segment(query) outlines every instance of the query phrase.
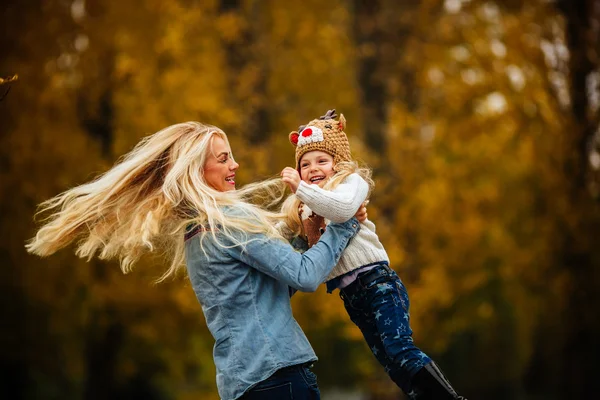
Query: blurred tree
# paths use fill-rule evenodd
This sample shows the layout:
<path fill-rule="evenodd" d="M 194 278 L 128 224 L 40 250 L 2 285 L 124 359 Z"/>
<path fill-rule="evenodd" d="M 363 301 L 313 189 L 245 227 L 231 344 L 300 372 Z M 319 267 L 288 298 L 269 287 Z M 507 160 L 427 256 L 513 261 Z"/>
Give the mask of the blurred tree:
<path fill-rule="evenodd" d="M 385 66 L 389 64 L 389 55 L 384 52 L 394 48 L 390 39 L 390 28 L 384 19 L 386 15 L 396 15 L 390 13 L 391 10 L 396 11 L 398 7 L 391 7 L 384 9 L 381 1 L 352 0 L 353 30 L 357 52 L 357 79 L 361 93 L 361 108 L 364 115 L 364 134 L 367 139 L 366 144 L 375 152 L 383 152 L 385 145 L 385 124 L 387 120 L 386 103 L 388 99 L 386 80 L 387 76 L 383 70 Z M 396 26 L 397 20 L 394 18 L 390 18 Z"/>
<path fill-rule="evenodd" d="M 392 255 L 401 261 L 400 273 L 408 280 L 413 299 L 413 321 L 417 335 L 425 325 L 423 347 L 443 356 L 441 361 L 464 380 L 457 384 L 484 398 L 513 398 L 523 391 L 520 378 L 529 367 L 531 354 L 538 341 L 538 327 L 552 324 L 553 312 L 566 304 L 557 295 L 565 286 L 564 272 L 552 257 L 561 238 L 564 217 L 574 222 L 573 210 L 565 211 L 567 176 L 559 172 L 571 149 L 565 148 L 564 133 L 571 126 L 549 77 L 543 51 L 545 37 L 556 31 L 557 16 L 550 6 L 539 3 L 471 1 L 432 2 L 420 3 L 418 22 L 412 31 L 414 39 L 403 50 L 402 67 L 414 69 L 417 107 L 410 109 L 403 97 L 391 100 L 388 141 L 389 176 L 401 177 L 390 182 L 380 175 L 376 181 L 385 185 L 385 203 L 380 208 L 391 210 L 391 234 L 403 239 L 392 247 Z M 476 383 L 468 381 L 469 371 L 494 370 Z M 560 359 L 551 359 L 545 372 L 555 372 Z M 560 338 L 561 332 L 555 331 L 548 343 Z M 494 335 L 492 331 L 503 331 L 502 336 Z"/>
<path fill-rule="evenodd" d="M 2 149 L 0 153 L 3 167 L 0 182 L 2 193 L 13 193 L 2 198 L 2 231 L 12 239 L 3 241 L 2 250 L 10 268 L 4 269 L 1 282 L 6 300 L 2 304 L 10 304 L 5 320 L 12 329 L 3 332 L 2 351 L 3 386 L 11 398 L 119 398 L 124 390 L 133 397 L 135 388 L 129 382 L 138 382 L 135 386 L 160 396 L 162 386 L 170 391 L 191 381 L 195 384 L 181 392 L 214 394 L 214 373 L 206 334 L 198 322 L 199 308 L 191 290 L 180 282 L 151 287 L 151 279 L 159 275 L 158 261 L 148 260 L 135 277 L 123 277 L 116 265 L 95 261 L 89 264 L 75 259 L 68 250 L 43 261 L 25 254 L 23 244 L 33 231 L 33 225 L 21 223 L 32 219 L 36 204 L 75 184 L 88 180 L 92 171 L 105 170 L 113 161 L 114 136 L 116 117 L 112 95 L 120 82 L 113 76 L 116 57 L 105 57 L 117 53 L 114 48 L 120 36 L 108 34 L 105 23 L 127 24 L 113 19 L 116 15 L 129 18 L 140 10 L 119 7 L 124 14 L 111 14 L 112 8 L 94 9 L 95 3 L 76 1 L 72 3 L 56 2 L 7 4 L 2 13 L 3 26 L 11 31 L 3 40 L 7 54 L 1 61 L 1 70 L 17 68 L 29 84 L 11 96 L 14 100 L 3 102 Z M 160 325 L 148 322 L 161 318 Z M 140 376 L 147 381 L 145 385 L 140 384 Z M 85 17 L 90 9 L 93 18 Z"/>
<path fill-rule="evenodd" d="M 586 362 L 586 352 L 597 354 L 593 339 L 600 328 L 592 315 L 597 305 L 599 254 L 593 243 L 598 231 L 590 147 L 599 112 L 592 88 L 598 73 L 598 7 L 579 15 L 580 2 L 457 0 L 423 0 L 419 2 L 365 1 L 293 2 L 150 0 L 143 3 L 54 0 L 3 4 L 1 22 L 7 34 L 1 38 L 0 77 L 17 72 L 24 82 L 0 103 L 0 181 L 2 222 L 0 251 L 9 266 L 0 271 L 4 319 L 11 330 L 2 330 L 2 383 L 11 398 L 216 398 L 211 339 L 189 284 L 180 280 L 152 286 L 164 263 L 157 256 L 144 259 L 133 274 L 123 276 L 114 263 L 76 260 L 69 249 L 42 261 L 25 254 L 22 243 L 35 231 L 30 219 L 38 203 L 109 168 L 116 157 L 128 151 L 145 135 L 173 123 L 193 119 L 225 127 L 239 163 L 239 184 L 273 175 L 294 161 L 288 133 L 333 107 L 346 115 L 353 154 L 376 168 L 376 186 L 369 212 L 396 268 L 409 287 L 415 341 L 438 360 L 455 384 L 476 399 L 577 397 L 589 381 L 594 366 Z M 293 308 L 321 359 L 316 368 L 323 391 L 335 386 L 354 386 L 375 398 L 398 397 L 398 390 L 382 373 L 357 330 L 348 320 L 340 300 L 321 289 L 314 294 L 293 296 Z"/>
<path fill-rule="evenodd" d="M 45 71 L 55 66 L 52 62 L 61 51 L 61 42 L 57 39 L 73 28 L 67 12 L 57 5 L 34 1 L 26 3 L 10 1 L 2 5 L 1 24 L 6 31 L 0 40 L 4 55 L 0 58 L 0 74 L 16 70 L 27 83 L 15 91 L 0 104 L 1 119 L 0 130 L 0 182 L 2 223 L 0 228 L 4 238 L 0 246 L 5 263 L 0 276 L 2 299 L 2 319 L 6 325 L 1 334 L 2 386 L 7 396 L 13 398 L 31 398 L 37 396 L 36 388 L 43 385 L 48 399 L 60 392 L 68 398 L 73 394 L 73 386 L 65 374 L 51 378 L 61 354 L 57 349 L 49 350 L 57 332 L 48 329 L 48 305 L 40 301 L 56 277 L 46 271 L 36 274 L 23 247 L 24 241 L 31 232 L 29 224 L 22 221 L 30 221 L 39 200 L 56 192 L 58 186 L 65 181 L 65 173 L 60 171 L 61 166 L 73 168 L 76 164 L 87 165 L 84 161 L 64 151 L 64 142 L 52 140 L 52 130 L 67 132 L 73 128 L 67 96 L 54 97 L 55 91 L 66 75 L 59 71 L 50 80 Z M 71 150 L 81 154 L 87 145 L 76 136 L 71 138 Z M 40 166 L 50 154 L 58 156 L 54 159 L 54 168 L 48 168 L 53 162 Z M 40 282 L 38 289 L 32 291 L 30 286 L 33 279 Z M 48 169 L 58 172 L 51 176 L 47 174 Z M 70 61 L 63 58 L 61 68 Z"/>
<path fill-rule="evenodd" d="M 595 151 L 593 145 L 600 129 L 600 114 L 597 103 L 600 89 L 592 78 L 600 73 L 600 4 L 593 0 L 577 0 L 573 1 L 557 0 L 558 10 L 562 13 L 567 57 L 569 118 L 572 123 L 571 135 L 565 139 L 571 149 L 563 169 L 569 178 L 567 188 L 570 207 L 570 219 L 566 222 L 561 247 L 561 260 L 569 275 L 569 284 L 566 296 L 568 300 L 563 315 L 566 332 L 565 344 L 562 350 L 561 376 L 565 378 L 560 385 L 562 396 L 566 398 L 584 398 L 595 391 L 594 384 L 597 368 L 593 360 L 600 357 L 600 350 L 596 338 L 600 328 L 600 323 L 596 317 L 594 310 L 600 307 L 600 296 L 597 290 L 600 280 L 598 261 L 600 257 L 594 238 L 600 231 L 600 205 L 592 198 L 589 188 L 593 189 L 593 173 L 590 158 Z"/>
<path fill-rule="evenodd" d="M 237 116 L 236 125 L 223 126 L 227 131 L 236 130 L 246 139 L 249 145 L 256 146 L 263 144 L 269 139 L 269 128 L 267 86 L 269 63 L 268 49 L 261 38 L 269 28 L 268 14 L 263 11 L 264 4 L 255 1 L 225 0 L 220 0 L 218 23 L 220 36 L 223 43 L 226 59 L 225 67 L 228 71 L 228 85 L 230 89 L 228 99 L 229 107 L 235 107 Z"/>

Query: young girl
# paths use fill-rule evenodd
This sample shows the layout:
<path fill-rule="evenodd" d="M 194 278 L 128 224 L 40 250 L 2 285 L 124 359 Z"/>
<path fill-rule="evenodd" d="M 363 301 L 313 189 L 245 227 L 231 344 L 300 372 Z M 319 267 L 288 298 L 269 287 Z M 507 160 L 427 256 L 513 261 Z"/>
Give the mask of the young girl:
<path fill-rule="evenodd" d="M 109 171 L 94 181 L 71 189 L 43 203 L 44 209 L 53 211 L 49 219 L 27 246 L 28 251 L 43 256 L 50 255 L 73 242 L 77 243 L 77 255 L 89 258 L 97 254 L 102 259 L 120 259 L 123 272 L 128 272 L 143 253 L 159 250 L 168 252 L 170 265 L 162 279 L 172 276 L 186 264 L 189 279 L 202 308 L 208 328 L 215 339 L 213 356 L 217 374 L 217 386 L 221 399 L 268 400 L 316 400 L 320 398 L 316 377 L 308 368 L 317 358 L 304 333 L 293 317 L 289 299 L 289 288 L 304 291 L 314 291 L 335 265 L 348 242 L 360 228 L 355 217 L 338 224 L 332 224 L 314 247 L 301 255 L 286 243 L 274 227 L 277 217 L 245 201 L 246 196 L 274 185 L 283 187 L 282 182 L 268 182 L 245 189 L 235 190 L 235 175 L 239 166 L 234 159 L 226 135 L 218 127 L 188 121 L 168 127 L 146 138 Z"/>
<path fill-rule="evenodd" d="M 374 355 L 394 382 L 412 399 L 461 399 L 433 361 L 413 344 L 412 333 L 409 323 L 409 298 L 405 287 L 399 277 L 389 266 L 389 258 L 375 231 L 375 226 L 370 220 L 361 223 L 361 230 L 348 246 L 337 265 L 329 275 L 326 283 L 328 292 L 338 289 L 350 318 L 359 328 Z M 373 183 L 368 169 L 360 169 L 351 157 L 349 143 L 344 130 L 346 122 L 342 114 L 337 122 L 334 109 L 288 136 L 295 149 L 296 168 L 286 167 L 280 175 L 296 196 L 290 196 L 282 208 L 288 216 L 287 224 L 291 232 L 304 238 L 310 248 L 329 228 L 329 223 L 343 221 L 352 216 L 368 196 Z"/>

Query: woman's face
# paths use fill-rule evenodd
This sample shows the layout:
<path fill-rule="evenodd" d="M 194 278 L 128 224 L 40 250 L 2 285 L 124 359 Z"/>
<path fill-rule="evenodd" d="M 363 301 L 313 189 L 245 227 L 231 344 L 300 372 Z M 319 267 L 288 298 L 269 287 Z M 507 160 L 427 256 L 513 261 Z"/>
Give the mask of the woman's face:
<path fill-rule="evenodd" d="M 214 135 L 211 142 L 211 149 L 204 166 L 204 177 L 207 184 L 216 190 L 222 192 L 235 190 L 235 172 L 239 166 L 235 161 L 232 155 L 230 147 L 221 137 Z"/>

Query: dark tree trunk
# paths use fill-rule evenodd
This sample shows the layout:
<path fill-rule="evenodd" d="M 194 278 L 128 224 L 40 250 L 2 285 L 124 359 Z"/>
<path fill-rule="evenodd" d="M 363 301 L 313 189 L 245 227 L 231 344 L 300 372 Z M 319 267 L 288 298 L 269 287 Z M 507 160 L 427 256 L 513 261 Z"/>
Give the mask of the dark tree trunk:
<path fill-rule="evenodd" d="M 91 101 L 83 94 L 85 89 L 82 90 L 77 100 L 77 110 L 80 123 L 88 134 L 91 137 L 99 143 L 102 156 L 106 159 L 110 159 L 112 154 L 112 146 L 114 135 L 114 129 L 113 124 L 114 112 L 112 98 L 112 93 L 110 88 L 106 88 L 95 105 L 90 105 Z"/>
<path fill-rule="evenodd" d="M 361 96 L 361 109 L 363 113 L 363 121 L 364 140 L 368 147 L 378 154 L 384 154 L 386 145 L 385 130 L 387 115 L 385 104 L 388 99 L 385 81 L 382 71 L 381 63 L 383 62 L 381 48 L 384 44 L 385 33 L 381 24 L 382 4 L 381 0 L 353 0 L 353 31 L 358 55 L 357 66 L 357 79 Z"/>
<path fill-rule="evenodd" d="M 397 193 L 402 190 L 403 181 L 401 176 L 396 175 L 396 170 L 388 168 L 388 161 L 402 156 L 402 149 L 389 148 L 389 142 L 387 138 L 387 128 L 389 121 L 388 104 L 395 102 L 403 104 L 409 112 L 417 114 L 419 105 L 419 90 L 416 84 L 416 72 L 414 66 L 404 61 L 403 56 L 411 39 L 418 35 L 419 28 L 411 17 L 420 6 L 419 1 L 401 2 L 393 0 L 351 0 L 353 20 L 352 28 L 357 54 L 357 78 L 363 122 L 364 142 L 376 156 L 372 165 L 375 176 L 385 174 L 393 183 L 393 187 L 379 188 L 377 197 L 381 202 L 381 213 L 389 220 L 394 221 L 399 201 L 404 197 Z M 418 237 L 412 229 L 405 227 L 403 244 L 406 255 L 403 272 L 409 281 L 417 279 L 415 257 L 418 245 Z M 399 135 L 411 135 L 415 133 L 406 131 L 411 128 L 401 127 L 404 131 Z"/>
<path fill-rule="evenodd" d="M 574 150 L 568 159 L 565 171 L 570 180 L 569 196 L 576 219 L 575 224 L 565 231 L 562 250 L 564 266 L 568 271 L 571 283 L 569 292 L 565 294 L 567 301 L 564 321 L 566 333 L 561 362 L 562 368 L 561 375 L 563 379 L 560 386 L 561 398 L 582 399 L 596 392 L 597 366 L 596 360 L 600 357 L 600 347 L 597 339 L 600 333 L 600 325 L 597 320 L 597 310 L 600 303 L 600 297 L 597 293 L 598 283 L 598 265 L 594 261 L 594 241 L 600 231 L 596 208 L 588 190 L 588 168 L 589 146 L 595 130 L 596 118 L 591 114 L 587 86 L 587 79 L 597 66 L 598 59 L 592 60 L 591 56 L 596 52 L 599 44 L 598 38 L 592 36 L 591 21 L 594 0 L 561 0 L 556 3 L 565 20 L 567 46 L 570 54 L 569 65 L 569 76 L 572 119 L 575 125 L 571 138 Z"/>
<path fill-rule="evenodd" d="M 597 38 L 592 37 L 591 21 L 594 4 L 598 0 L 559 0 L 557 3 L 565 21 L 567 46 L 570 54 L 569 70 L 571 109 L 574 120 L 577 125 L 574 138 L 577 151 L 567 172 L 574 178 L 574 190 L 584 189 L 587 185 L 586 180 L 589 150 L 589 144 L 596 128 L 596 119 L 591 116 L 587 85 L 587 80 L 594 69 L 599 67 L 597 47 L 600 43 Z M 596 66 L 591 58 L 595 53 Z"/>
<path fill-rule="evenodd" d="M 244 122 L 241 133 L 251 145 L 258 145 L 267 141 L 270 127 L 267 105 L 267 68 L 258 53 L 258 29 L 260 25 L 258 15 L 249 15 L 244 9 L 243 3 L 239 0 L 220 0 L 220 13 L 230 13 L 244 17 L 251 25 L 241 32 L 240 37 L 224 42 L 224 46 L 229 70 L 229 81 L 230 91 L 233 95 L 231 101 L 242 111 L 240 117 Z M 246 76 L 242 73 L 253 64 L 261 71 L 251 86 L 251 93 L 241 93 L 237 88 L 249 86 L 245 83 L 241 85 L 240 78 Z M 251 10 L 250 14 L 257 14 Z M 256 4 L 251 7 L 258 7 Z"/>
<path fill-rule="evenodd" d="M 98 27 L 91 24 L 84 29 L 86 35 L 90 36 L 91 43 L 95 43 L 85 57 L 85 64 L 81 64 L 79 68 L 82 75 L 82 81 L 77 90 L 76 108 L 78 121 L 88 136 L 98 143 L 102 157 L 111 162 L 113 161 L 114 126 L 115 112 L 113 94 L 115 89 L 118 85 L 114 76 L 116 57 L 114 39 L 111 35 L 106 35 L 106 27 Z M 101 21 L 108 12 L 103 1 L 88 1 L 85 5 L 88 20 Z"/>

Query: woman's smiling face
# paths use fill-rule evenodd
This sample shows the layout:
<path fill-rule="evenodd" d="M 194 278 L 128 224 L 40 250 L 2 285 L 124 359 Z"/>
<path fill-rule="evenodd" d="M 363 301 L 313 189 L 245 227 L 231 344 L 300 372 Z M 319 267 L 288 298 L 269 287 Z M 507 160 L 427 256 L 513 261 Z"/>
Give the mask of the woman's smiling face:
<path fill-rule="evenodd" d="M 235 171 L 238 169 L 239 165 L 234 159 L 231 152 L 230 146 L 226 143 L 224 139 L 214 134 L 211 143 L 211 151 L 207 158 L 204 167 L 204 178 L 207 184 L 216 190 L 222 192 L 235 190 Z"/>

